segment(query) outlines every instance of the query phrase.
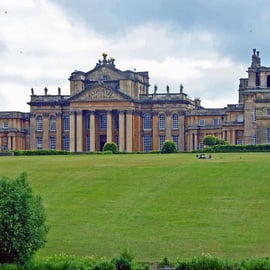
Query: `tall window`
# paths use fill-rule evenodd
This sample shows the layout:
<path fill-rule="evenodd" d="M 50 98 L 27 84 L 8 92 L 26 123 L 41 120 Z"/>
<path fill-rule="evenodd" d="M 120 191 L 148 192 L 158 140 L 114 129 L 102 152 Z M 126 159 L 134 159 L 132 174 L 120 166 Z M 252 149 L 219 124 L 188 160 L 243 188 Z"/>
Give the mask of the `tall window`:
<path fill-rule="evenodd" d="M 179 136 L 177 135 L 173 135 L 172 138 L 173 138 L 173 142 L 175 142 L 177 150 L 179 150 Z"/>
<path fill-rule="evenodd" d="M 43 148 L 43 138 L 41 137 L 37 137 L 36 139 L 36 143 L 37 143 L 36 147 L 38 150 L 42 150 Z"/>
<path fill-rule="evenodd" d="M 90 136 L 86 136 L 86 151 L 88 151 L 89 153 L 90 149 Z"/>
<path fill-rule="evenodd" d="M 219 126 L 220 122 L 219 119 L 213 119 L 213 125 L 215 126 Z"/>
<path fill-rule="evenodd" d="M 144 114 L 143 117 L 143 126 L 144 130 L 151 130 L 152 128 L 152 118 L 151 114 Z"/>
<path fill-rule="evenodd" d="M 115 137 L 115 142 L 117 145 L 119 150 L 119 136 L 117 134 Z"/>
<path fill-rule="evenodd" d="M 144 147 L 144 152 L 147 152 L 152 151 L 152 135 L 144 135 L 143 139 Z"/>
<path fill-rule="evenodd" d="M 115 121 L 114 125 L 115 123 L 115 129 L 117 129 L 118 131 L 119 127 L 119 114 L 117 114 L 114 119 Z"/>
<path fill-rule="evenodd" d="M 270 128 L 267 128 L 267 143 L 270 143 Z"/>
<path fill-rule="evenodd" d="M 63 127 L 64 131 L 69 131 L 70 129 L 70 119 L 69 115 L 65 115 L 63 119 Z"/>
<path fill-rule="evenodd" d="M 8 121 L 4 121 L 3 126 L 4 129 L 8 129 L 9 125 L 8 126 Z"/>
<path fill-rule="evenodd" d="M 107 129 L 107 114 L 100 114 L 99 119 L 99 123 L 100 129 Z"/>
<path fill-rule="evenodd" d="M 179 127 L 178 114 L 173 114 L 172 119 L 172 129 L 179 129 Z"/>
<path fill-rule="evenodd" d="M 64 136 L 63 139 L 63 146 L 65 147 L 63 147 L 65 151 L 69 151 L 70 149 L 70 140 L 69 136 Z"/>
<path fill-rule="evenodd" d="M 42 116 L 38 116 L 36 119 L 37 125 L 37 131 L 43 131 L 43 121 Z"/>
<path fill-rule="evenodd" d="M 199 126 L 205 126 L 205 120 L 204 119 L 200 119 L 199 122 Z"/>
<path fill-rule="evenodd" d="M 164 130 L 165 128 L 165 114 L 160 114 L 159 119 L 159 128 L 160 130 Z"/>
<path fill-rule="evenodd" d="M 88 117 L 90 116 L 86 117 L 85 126 L 86 124 L 86 129 L 89 130 L 90 128 L 90 117 Z"/>
<path fill-rule="evenodd" d="M 56 148 L 56 137 L 55 136 L 51 136 L 50 139 L 50 148 L 51 150 L 55 150 Z"/>
<path fill-rule="evenodd" d="M 165 135 L 161 135 L 160 137 L 159 135 L 159 148 L 161 152 L 162 148 L 162 147 L 165 141 Z"/>
<path fill-rule="evenodd" d="M 55 116 L 51 116 L 50 119 L 50 131 L 56 131 L 56 117 Z"/>

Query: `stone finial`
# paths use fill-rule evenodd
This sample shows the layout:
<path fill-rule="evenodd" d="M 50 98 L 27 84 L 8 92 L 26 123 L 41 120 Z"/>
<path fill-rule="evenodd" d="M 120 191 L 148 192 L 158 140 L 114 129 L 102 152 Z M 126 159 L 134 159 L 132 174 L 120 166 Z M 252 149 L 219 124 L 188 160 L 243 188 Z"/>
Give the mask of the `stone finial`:
<path fill-rule="evenodd" d="M 251 66 L 251 67 L 256 68 L 261 66 L 261 60 L 259 56 L 259 51 L 256 51 L 256 49 L 253 49 L 252 61 Z"/>
<path fill-rule="evenodd" d="M 34 95 L 34 90 L 35 89 L 31 88 L 31 95 Z"/>
<path fill-rule="evenodd" d="M 49 94 L 48 93 L 48 88 L 46 87 L 45 86 L 44 91 L 45 95 Z"/>
<path fill-rule="evenodd" d="M 166 89 L 167 93 L 169 93 L 169 86 L 167 84 Z"/>
<path fill-rule="evenodd" d="M 157 93 L 157 89 L 158 89 L 157 85 L 154 85 L 154 93 L 156 94 Z"/>
<path fill-rule="evenodd" d="M 183 88 L 184 88 L 182 84 L 180 84 L 180 93 L 183 93 Z"/>
<path fill-rule="evenodd" d="M 107 56 L 107 53 L 103 52 L 102 54 L 103 58 L 103 64 L 106 64 L 107 62 L 107 58 L 106 60 Z"/>
<path fill-rule="evenodd" d="M 62 88 L 58 87 L 58 95 L 61 95 L 61 89 Z"/>

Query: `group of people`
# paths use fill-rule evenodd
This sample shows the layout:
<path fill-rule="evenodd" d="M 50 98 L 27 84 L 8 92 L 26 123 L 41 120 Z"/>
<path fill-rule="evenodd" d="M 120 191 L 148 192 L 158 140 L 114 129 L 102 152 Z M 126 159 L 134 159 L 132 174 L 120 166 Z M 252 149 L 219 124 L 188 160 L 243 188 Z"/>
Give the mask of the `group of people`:
<path fill-rule="evenodd" d="M 212 159 L 213 158 L 211 154 L 210 153 L 208 157 L 203 153 L 200 154 L 198 154 L 195 156 L 199 159 Z"/>

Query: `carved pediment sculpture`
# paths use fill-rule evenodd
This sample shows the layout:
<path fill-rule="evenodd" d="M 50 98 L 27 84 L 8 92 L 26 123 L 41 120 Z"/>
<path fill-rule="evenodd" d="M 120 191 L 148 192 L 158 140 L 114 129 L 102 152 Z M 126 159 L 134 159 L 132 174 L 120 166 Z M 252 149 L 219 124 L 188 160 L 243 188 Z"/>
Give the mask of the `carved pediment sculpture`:
<path fill-rule="evenodd" d="M 108 88 L 102 87 L 96 87 L 82 92 L 75 98 L 74 99 L 79 101 L 94 100 L 124 100 L 125 98 L 122 94 L 114 90 Z"/>

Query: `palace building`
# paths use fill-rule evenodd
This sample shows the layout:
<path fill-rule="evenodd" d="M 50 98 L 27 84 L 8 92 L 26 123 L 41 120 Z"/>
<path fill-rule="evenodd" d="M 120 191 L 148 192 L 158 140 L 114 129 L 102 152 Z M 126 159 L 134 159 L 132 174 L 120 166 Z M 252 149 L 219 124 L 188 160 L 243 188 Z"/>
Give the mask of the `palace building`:
<path fill-rule="evenodd" d="M 115 142 L 121 152 L 135 152 L 160 150 L 165 141 L 170 140 L 175 142 L 179 151 L 190 151 L 203 147 L 203 138 L 207 135 L 213 135 L 221 138 L 232 144 L 265 144 L 270 143 L 270 67 L 261 66 L 259 52 L 253 49 L 251 65 L 247 70 L 248 78 L 241 78 L 239 86 L 239 99 L 237 104 L 230 104 L 223 108 L 202 108 L 200 98 L 191 99 L 181 85 L 176 92 L 171 92 L 168 85 L 164 93 L 160 93 L 155 85 L 153 93 L 149 93 L 149 79 L 148 72 L 124 71 L 117 69 L 113 58 L 107 59 L 107 55 L 103 53 L 103 59 L 98 61 L 93 69 L 87 72 L 77 71 L 72 72 L 69 78 L 70 84 L 70 95 L 62 95 L 59 87 L 55 94 L 50 94 L 45 87 L 43 95 L 36 95 L 33 88 L 31 89 L 30 106 L 30 112 L 25 113 L 16 111 L 0 112 L 0 145 L 2 151 L 28 149 L 32 150 L 43 149 L 67 150 L 73 152 L 93 152 L 102 150 L 104 142 Z"/>

